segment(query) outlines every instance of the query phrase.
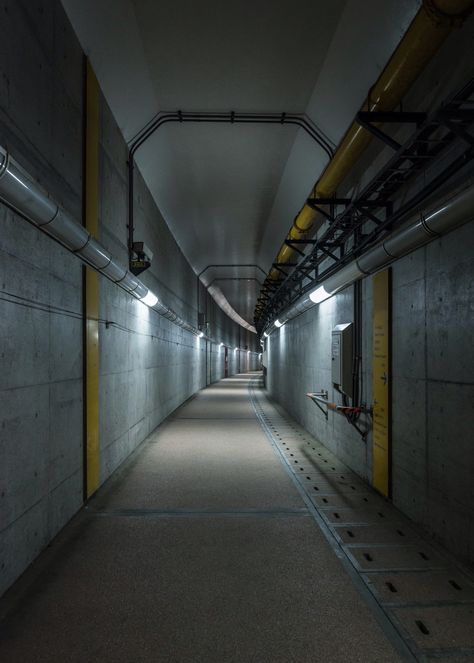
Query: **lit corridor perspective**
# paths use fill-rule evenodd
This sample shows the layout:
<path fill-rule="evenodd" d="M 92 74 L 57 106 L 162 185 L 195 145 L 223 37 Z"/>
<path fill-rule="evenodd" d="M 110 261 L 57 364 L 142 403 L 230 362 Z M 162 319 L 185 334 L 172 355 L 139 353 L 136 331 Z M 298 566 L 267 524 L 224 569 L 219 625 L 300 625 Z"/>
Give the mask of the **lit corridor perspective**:
<path fill-rule="evenodd" d="M 415 640 L 424 638 L 418 627 L 424 610 L 408 607 L 413 597 L 429 599 L 435 587 L 444 599 L 455 598 L 461 587 L 465 599 L 474 599 L 474 588 L 454 562 L 428 544 L 407 520 L 268 399 L 261 387 L 260 372 L 229 377 L 197 393 L 165 420 L 106 483 L 33 564 L 0 605 L 3 617 L 0 659 L 11 663 L 63 661 L 164 662 L 294 662 L 335 661 L 385 662 L 412 659 L 409 649 L 382 608 L 387 605 Z M 458 614 L 453 636 L 468 637 L 470 614 Z M 442 644 L 447 635 L 448 622 L 436 624 L 435 642 Z M 383 607 L 374 600 L 363 577 L 373 589 Z"/>
<path fill-rule="evenodd" d="M 474 663 L 474 0 L 1 0 L 0 18 L 0 663 Z"/>
<path fill-rule="evenodd" d="M 98 492 L 25 575 L 25 592 L 2 628 L 1 661 L 16 663 L 44 661 L 191 661 L 214 662 L 233 661 L 279 662 L 298 661 L 397 661 L 398 657 L 316 523 L 260 423 L 248 389 L 259 374 L 241 374 L 204 389 L 173 413 Z M 300 449 L 303 438 L 298 426 L 286 437 L 291 449 Z M 309 458 L 304 472 L 319 474 Z"/>

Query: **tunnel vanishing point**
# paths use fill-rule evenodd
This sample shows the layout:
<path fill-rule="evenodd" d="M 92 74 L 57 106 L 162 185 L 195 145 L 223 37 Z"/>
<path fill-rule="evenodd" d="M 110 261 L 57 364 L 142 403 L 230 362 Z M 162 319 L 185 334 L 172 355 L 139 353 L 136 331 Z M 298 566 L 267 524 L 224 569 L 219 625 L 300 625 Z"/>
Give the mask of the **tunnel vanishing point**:
<path fill-rule="evenodd" d="M 0 8 L 0 659 L 5 663 L 360 663 L 474 661 L 474 0 L 200 0 L 2 0 Z"/>

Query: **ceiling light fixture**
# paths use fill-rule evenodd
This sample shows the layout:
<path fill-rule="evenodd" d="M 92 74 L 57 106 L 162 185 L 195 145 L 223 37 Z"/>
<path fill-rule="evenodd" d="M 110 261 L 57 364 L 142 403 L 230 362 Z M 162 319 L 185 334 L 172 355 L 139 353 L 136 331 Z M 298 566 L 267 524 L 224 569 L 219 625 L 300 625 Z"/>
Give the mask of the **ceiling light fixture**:
<path fill-rule="evenodd" d="M 157 296 L 151 291 L 149 289 L 147 293 L 140 301 L 149 307 L 152 307 L 156 305 L 158 301 L 158 300 Z"/>
<path fill-rule="evenodd" d="M 278 328 L 280 328 L 286 323 L 281 321 L 277 319 L 274 321 L 274 325 Z"/>
<path fill-rule="evenodd" d="M 327 292 L 323 285 L 321 285 L 321 286 L 317 288 L 309 294 L 309 297 L 312 302 L 316 304 L 320 303 L 325 300 L 331 296 L 331 295 L 332 294 Z"/>

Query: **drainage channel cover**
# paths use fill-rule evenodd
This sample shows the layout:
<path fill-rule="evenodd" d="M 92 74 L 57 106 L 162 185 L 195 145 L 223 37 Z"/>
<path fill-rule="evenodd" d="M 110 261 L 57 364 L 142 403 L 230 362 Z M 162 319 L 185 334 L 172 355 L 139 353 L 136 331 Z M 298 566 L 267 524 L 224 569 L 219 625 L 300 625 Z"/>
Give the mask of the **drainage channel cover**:
<path fill-rule="evenodd" d="M 251 385 L 250 394 L 256 412 L 279 452 L 281 461 L 289 468 L 301 489 L 310 499 L 318 514 L 321 528 L 325 527 L 354 572 L 352 578 L 358 577 L 369 591 L 391 628 L 392 640 L 405 643 L 407 657 L 411 651 L 414 660 L 443 662 L 474 661 L 474 580 L 453 560 L 427 543 L 415 525 L 343 464 L 326 448 L 283 416 Z"/>
<path fill-rule="evenodd" d="M 342 494 L 335 493 L 323 494 L 318 493 L 311 496 L 311 498 L 316 507 L 321 508 L 329 507 L 330 508 L 357 508 L 358 506 L 371 505 L 375 505 L 376 501 L 370 493 L 347 492 Z"/>
<path fill-rule="evenodd" d="M 447 562 L 427 545 L 423 543 L 423 545 L 416 546 L 414 545 L 408 546 L 396 545 L 381 547 L 369 546 L 361 547 L 357 547 L 346 546 L 346 551 L 353 561 L 354 565 L 358 568 L 365 571 L 380 570 L 420 570 L 442 568 L 447 566 Z"/>
<path fill-rule="evenodd" d="M 372 573 L 366 576 L 366 582 L 373 593 L 380 602 L 393 605 L 399 604 L 428 603 L 448 602 L 452 603 L 461 602 L 474 602 L 474 584 L 463 574 L 456 569 L 450 569 L 433 572 L 429 571 L 425 572 Z"/>
<path fill-rule="evenodd" d="M 421 650 L 449 650 L 453 649 L 460 650 L 459 653 L 471 654 L 468 660 L 474 660 L 474 605 L 455 605 L 451 606 L 422 607 L 414 608 L 396 608 L 391 611 L 403 629 Z"/>
<path fill-rule="evenodd" d="M 321 515 L 329 522 L 335 525 L 355 523 L 360 524 L 379 524 L 388 520 L 391 517 L 382 508 L 378 509 L 374 508 L 359 508 L 355 509 L 351 508 L 325 508 L 321 510 Z M 391 518 L 392 522 L 395 519 Z"/>
<path fill-rule="evenodd" d="M 382 525 L 357 525 L 353 526 L 349 525 L 335 527 L 335 533 L 342 543 L 361 545 L 380 544 L 385 545 L 389 544 L 412 543 L 417 542 L 421 544 L 422 540 L 417 534 L 403 524 L 396 524 L 392 522 L 390 524 Z"/>

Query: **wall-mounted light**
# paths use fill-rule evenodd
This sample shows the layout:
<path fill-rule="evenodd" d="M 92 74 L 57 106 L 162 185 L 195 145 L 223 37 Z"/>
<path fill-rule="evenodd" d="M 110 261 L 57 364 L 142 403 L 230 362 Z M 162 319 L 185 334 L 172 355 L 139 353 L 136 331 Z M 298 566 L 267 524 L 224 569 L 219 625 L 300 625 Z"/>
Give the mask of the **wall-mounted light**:
<path fill-rule="evenodd" d="M 265 334 L 263 334 L 265 338 L 268 338 L 269 336 L 269 334 L 265 332 L 263 333 Z"/>
<path fill-rule="evenodd" d="M 235 347 L 234 352 L 238 351 L 239 348 Z"/>
<path fill-rule="evenodd" d="M 157 297 L 152 291 L 148 290 L 147 294 L 140 300 L 141 302 L 150 307 L 152 307 L 156 305 L 158 301 Z"/>
<path fill-rule="evenodd" d="M 248 349 L 247 354 L 250 354 L 251 351 L 249 350 Z"/>
<path fill-rule="evenodd" d="M 200 338 L 202 338 L 204 335 L 205 334 L 201 331 L 198 336 Z"/>
<path fill-rule="evenodd" d="M 274 321 L 274 325 L 278 328 L 280 328 L 286 323 L 281 321 L 277 319 Z"/>
<path fill-rule="evenodd" d="M 219 347 L 223 347 L 224 343 L 223 345 L 223 342 L 220 342 L 219 345 Z"/>
<path fill-rule="evenodd" d="M 173 310 L 165 305 L 133 274 L 116 260 L 98 240 L 94 239 L 83 225 L 79 223 L 48 194 L 8 153 L 4 148 L 0 145 L 0 199 L 25 218 L 57 241 L 88 265 L 92 267 L 118 286 L 173 323 L 193 334 L 197 334 L 197 329 L 178 316 Z"/>
<path fill-rule="evenodd" d="M 331 294 L 327 292 L 323 285 L 321 285 L 321 286 L 317 288 L 309 294 L 309 297 L 312 302 L 317 304 L 320 303 L 331 296 Z"/>

